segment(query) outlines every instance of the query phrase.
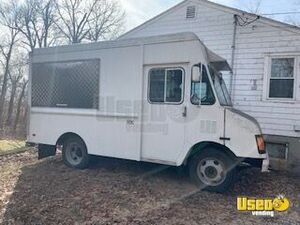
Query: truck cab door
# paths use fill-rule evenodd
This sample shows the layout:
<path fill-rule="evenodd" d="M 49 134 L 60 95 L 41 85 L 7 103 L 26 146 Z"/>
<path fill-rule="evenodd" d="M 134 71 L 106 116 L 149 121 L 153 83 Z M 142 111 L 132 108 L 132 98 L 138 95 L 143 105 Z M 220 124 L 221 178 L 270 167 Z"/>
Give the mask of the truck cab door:
<path fill-rule="evenodd" d="M 186 67 L 183 65 L 159 66 L 148 66 L 144 67 L 143 119 L 142 126 L 142 152 L 141 157 L 143 161 L 148 161 L 174 165 L 184 146 L 184 133 L 186 114 L 185 96 L 184 94 L 186 82 Z"/>
<path fill-rule="evenodd" d="M 223 142 L 220 137 L 224 137 L 224 108 L 219 105 L 215 91 L 214 91 L 212 79 L 210 78 L 209 74 L 205 65 L 202 65 L 202 72 L 201 79 L 197 80 L 192 79 L 193 75 L 191 73 L 190 79 L 188 83 L 190 84 L 186 93 L 190 92 L 190 97 L 186 103 L 187 107 L 187 117 L 185 131 L 185 141 L 184 148 L 185 150 L 180 157 L 178 162 L 182 162 L 191 148 L 197 144 L 203 142 L 212 142 L 217 143 L 224 144 L 224 140 Z M 193 71 L 192 69 L 189 71 Z"/>

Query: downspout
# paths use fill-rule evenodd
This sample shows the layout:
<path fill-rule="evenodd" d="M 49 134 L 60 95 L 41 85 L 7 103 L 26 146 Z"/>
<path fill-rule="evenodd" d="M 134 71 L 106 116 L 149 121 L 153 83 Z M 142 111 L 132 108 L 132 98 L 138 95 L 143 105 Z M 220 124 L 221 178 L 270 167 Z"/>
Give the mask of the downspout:
<path fill-rule="evenodd" d="M 232 47 L 231 58 L 231 63 L 230 67 L 231 67 L 230 73 L 229 92 L 230 95 L 233 103 L 234 91 L 233 93 L 234 88 L 233 87 L 234 73 L 235 59 L 236 41 L 237 28 L 238 20 L 237 15 L 234 15 L 233 18 L 234 18 L 233 29 L 233 35 L 232 44 L 231 49 Z M 226 118 L 227 110 L 229 109 L 224 108 L 224 119 L 223 140 L 223 145 L 226 146 L 226 141 L 230 141 L 230 138 L 226 138 L 226 133 L 227 123 Z"/>
<path fill-rule="evenodd" d="M 232 44 L 231 49 L 232 47 L 231 58 L 231 64 L 230 79 L 229 90 L 231 98 L 233 99 L 233 85 L 234 73 L 235 59 L 236 42 L 237 28 L 237 21 L 238 23 L 237 15 L 233 15 L 234 19 L 233 35 Z"/>

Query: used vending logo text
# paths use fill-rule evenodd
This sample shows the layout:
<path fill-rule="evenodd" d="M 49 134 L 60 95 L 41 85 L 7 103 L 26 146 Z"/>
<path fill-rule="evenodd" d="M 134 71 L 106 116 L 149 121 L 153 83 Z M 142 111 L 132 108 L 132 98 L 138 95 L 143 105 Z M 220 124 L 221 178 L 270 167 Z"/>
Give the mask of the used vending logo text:
<path fill-rule="evenodd" d="M 281 195 L 280 195 L 274 199 L 256 199 L 244 197 L 238 197 L 237 200 L 237 207 L 238 211 L 251 211 L 253 216 L 269 216 L 274 217 L 274 213 L 277 212 L 284 212 L 288 210 L 290 206 L 290 202 L 289 201 L 285 196 Z"/>

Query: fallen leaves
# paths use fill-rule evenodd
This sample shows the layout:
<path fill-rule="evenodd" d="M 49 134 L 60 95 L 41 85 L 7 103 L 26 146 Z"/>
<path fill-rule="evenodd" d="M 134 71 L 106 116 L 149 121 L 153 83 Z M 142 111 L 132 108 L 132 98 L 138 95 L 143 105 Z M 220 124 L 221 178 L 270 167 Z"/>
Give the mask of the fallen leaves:
<path fill-rule="evenodd" d="M 90 169 L 81 171 L 68 168 L 62 163 L 60 155 L 54 158 L 37 161 L 36 151 L 32 150 L 24 153 L 0 157 L 0 224 L 83 224 L 87 225 L 98 224 L 208 224 L 285 224 L 286 220 L 293 224 L 300 224 L 299 203 L 300 184 L 298 178 L 285 173 L 278 173 L 262 174 L 256 170 L 243 170 L 233 190 L 223 195 L 197 191 L 187 176 L 179 176 L 174 168 L 168 168 L 162 169 L 154 164 L 99 158 L 95 162 Z M 286 194 L 294 205 L 286 214 L 278 214 L 275 219 L 253 217 L 250 213 L 239 213 L 236 209 L 236 198 L 241 195 L 257 197 L 274 197 L 279 194 Z"/>

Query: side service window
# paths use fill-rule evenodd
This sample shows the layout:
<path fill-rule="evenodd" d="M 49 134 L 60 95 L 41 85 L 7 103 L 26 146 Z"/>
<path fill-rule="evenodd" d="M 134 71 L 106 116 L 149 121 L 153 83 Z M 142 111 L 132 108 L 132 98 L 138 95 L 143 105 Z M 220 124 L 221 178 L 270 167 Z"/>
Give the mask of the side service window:
<path fill-rule="evenodd" d="M 148 98 L 151 103 L 157 103 L 176 104 L 180 104 L 183 100 L 184 75 L 183 69 L 177 68 L 159 68 L 157 69 L 152 69 L 149 73 L 149 77 Z"/>
<path fill-rule="evenodd" d="M 35 63 L 32 66 L 32 107 L 68 108 L 83 109 L 97 109 L 98 107 L 99 84 L 100 64 L 100 60 L 96 59 L 89 60 L 80 60 L 76 61 Z"/>

